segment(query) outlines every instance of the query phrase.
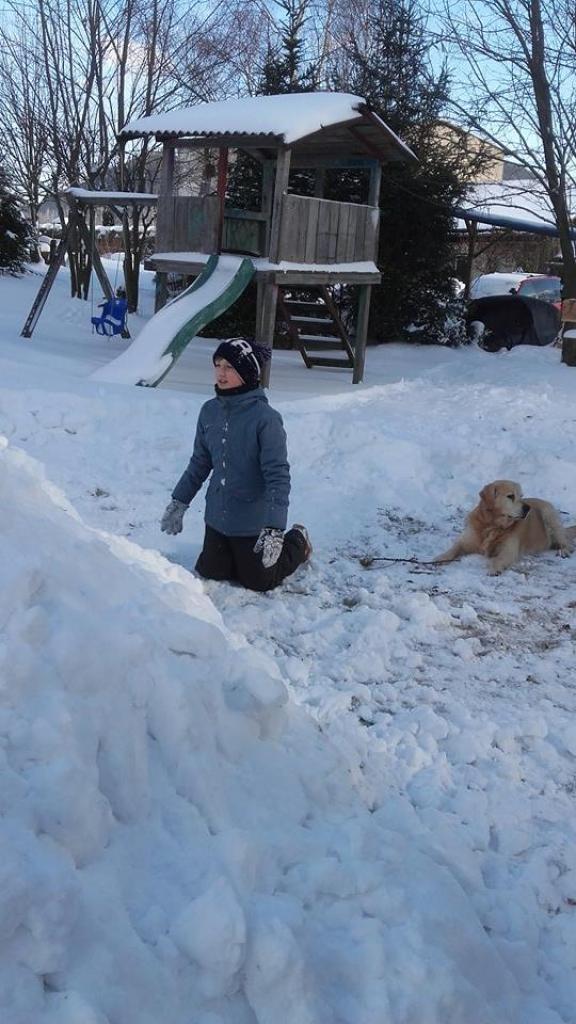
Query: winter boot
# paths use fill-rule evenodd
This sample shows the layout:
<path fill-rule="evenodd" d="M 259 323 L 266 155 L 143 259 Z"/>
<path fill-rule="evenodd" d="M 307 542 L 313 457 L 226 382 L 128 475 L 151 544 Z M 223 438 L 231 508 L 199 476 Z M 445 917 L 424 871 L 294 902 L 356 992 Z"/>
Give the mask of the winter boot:
<path fill-rule="evenodd" d="M 293 524 L 291 529 L 299 532 L 302 536 L 304 540 L 305 544 L 305 561 L 308 561 L 310 558 L 313 550 L 309 535 L 306 527 L 300 524 Z"/>

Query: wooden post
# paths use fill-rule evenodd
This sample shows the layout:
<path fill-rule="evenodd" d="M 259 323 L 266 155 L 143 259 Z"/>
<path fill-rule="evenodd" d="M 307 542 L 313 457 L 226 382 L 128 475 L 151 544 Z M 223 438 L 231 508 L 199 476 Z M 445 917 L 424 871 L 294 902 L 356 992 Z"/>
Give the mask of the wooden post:
<path fill-rule="evenodd" d="M 565 299 L 562 301 L 561 314 L 561 324 L 560 337 L 562 349 L 561 356 L 561 361 L 569 366 L 576 366 L 576 299 Z"/>
<path fill-rule="evenodd" d="M 371 166 L 370 175 L 368 197 L 368 205 L 375 207 L 379 207 L 380 201 L 380 192 L 382 172 L 382 168 L 380 163 L 376 163 Z"/>
<path fill-rule="evenodd" d="M 222 250 L 222 246 L 224 227 L 225 204 L 228 170 L 228 148 L 221 148 L 219 151 L 217 188 L 217 192 L 219 200 L 219 209 L 218 232 L 217 250 L 220 254 Z"/>
<path fill-rule="evenodd" d="M 468 301 L 472 277 L 475 254 L 475 250 L 477 234 L 477 223 L 464 218 L 468 238 L 467 245 L 466 270 L 466 278 L 464 282 L 464 288 L 463 299 Z"/>
<path fill-rule="evenodd" d="M 175 160 L 175 147 L 164 144 L 162 156 L 160 175 L 160 195 L 169 195 L 173 194 L 174 182 Z"/>
<path fill-rule="evenodd" d="M 68 243 L 68 229 L 66 228 L 60 241 L 56 252 L 51 260 L 48 270 L 42 281 L 41 285 L 20 335 L 29 339 L 32 334 L 60 268 L 64 264 Z"/>
<path fill-rule="evenodd" d="M 259 313 L 256 329 L 256 342 L 273 348 L 276 313 L 278 286 L 272 281 L 258 282 L 259 298 L 257 302 Z M 262 387 L 269 387 L 271 364 L 270 360 L 262 369 Z"/>
<path fill-rule="evenodd" d="M 70 281 L 71 297 L 81 297 L 79 274 L 79 253 L 80 245 L 79 224 L 81 220 L 77 210 L 77 203 L 70 203 L 68 219 L 68 254 L 70 274 Z"/>
<path fill-rule="evenodd" d="M 256 305 L 255 328 L 255 333 L 254 335 L 255 339 L 259 338 L 259 334 L 261 329 L 262 312 L 264 289 L 264 281 L 256 276 Z"/>
<path fill-rule="evenodd" d="M 266 217 L 264 237 L 264 244 L 263 251 L 259 254 L 263 256 L 269 254 L 270 250 L 270 238 L 272 218 L 272 210 L 274 190 L 274 163 L 268 160 L 263 164 L 262 173 L 262 198 L 261 211 Z"/>
<path fill-rule="evenodd" d="M 270 248 L 269 257 L 271 262 L 279 263 L 280 259 L 280 253 L 282 222 L 283 197 L 288 187 L 291 155 L 291 151 L 288 147 L 278 151 L 276 166 L 276 173 L 272 211 L 272 218 L 270 234 Z"/>
<path fill-rule="evenodd" d="M 367 337 L 371 291 L 371 285 L 364 285 L 360 287 L 360 292 L 355 336 L 354 359 L 353 383 L 361 383 L 364 375 L 365 355 Z"/>
<path fill-rule="evenodd" d="M 95 224 L 96 210 L 94 206 L 90 206 L 89 211 L 89 225 L 90 245 L 86 247 L 87 251 L 86 256 L 86 264 L 84 268 L 84 272 L 82 284 L 82 296 L 84 300 L 88 300 L 93 261 L 93 254 L 96 248 Z"/>
<path fill-rule="evenodd" d="M 155 313 L 159 311 L 168 302 L 168 296 L 167 273 L 165 272 L 156 271 L 155 300 Z"/>
<path fill-rule="evenodd" d="M 326 168 L 316 168 L 315 172 L 314 195 L 317 198 L 324 198 L 326 178 Z"/>
<path fill-rule="evenodd" d="M 368 205 L 378 209 L 378 221 L 377 228 L 374 233 L 374 248 L 373 259 L 377 264 L 379 255 L 379 241 L 380 221 L 381 217 L 380 210 L 380 195 L 382 172 L 382 165 L 378 162 L 371 165 L 368 194 Z"/>

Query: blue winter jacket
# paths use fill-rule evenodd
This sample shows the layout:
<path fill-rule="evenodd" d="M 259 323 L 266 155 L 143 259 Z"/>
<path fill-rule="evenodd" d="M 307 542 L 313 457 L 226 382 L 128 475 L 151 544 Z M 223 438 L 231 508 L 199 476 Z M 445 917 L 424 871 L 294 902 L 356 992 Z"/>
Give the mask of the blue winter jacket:
<path fill-rule="evenodd" d="M 286 528 L 290 481 L 285 432 L 280 414 L 270 406 L 262 388 L 245 393 L 217 397 L 203 404 L 199 415 L 193 453 L 188 466 L 173 491 L 172 497 L 188 505 L 211 472 L 206 498 L 205 522 L 226 536 L 257 536 L 263 527 Z"/>

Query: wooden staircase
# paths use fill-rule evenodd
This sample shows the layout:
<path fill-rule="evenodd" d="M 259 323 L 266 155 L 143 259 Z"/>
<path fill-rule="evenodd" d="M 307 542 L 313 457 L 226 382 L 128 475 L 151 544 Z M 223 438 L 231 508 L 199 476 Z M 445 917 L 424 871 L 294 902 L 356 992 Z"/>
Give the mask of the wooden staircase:
<path fill-rule="evenodd" d="M 294 347 L 299 350 L 307 369 L 317 366 L 353 369 L 354 363 L 354 352 L 344 325 L 328 288 L 320 285 L 297 289 L 298 293 L 304 292 L 305 298 L 294 298 L 295 287 L 278 287 L 278 305 Z"/>

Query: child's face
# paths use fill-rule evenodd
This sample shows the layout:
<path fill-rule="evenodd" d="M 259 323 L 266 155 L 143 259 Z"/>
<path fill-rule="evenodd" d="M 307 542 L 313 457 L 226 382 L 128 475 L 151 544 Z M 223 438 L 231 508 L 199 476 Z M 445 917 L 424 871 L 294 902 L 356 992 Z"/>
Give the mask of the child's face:
<path fill-rule="evenodd" d="M 215 382 L 220 389 L 224 390 L 238 387 L 244 384 L 243 380 L 236 370 L 224 358 L 219 358 L 216 362 L 214 367 L 215 373 Z"/>

